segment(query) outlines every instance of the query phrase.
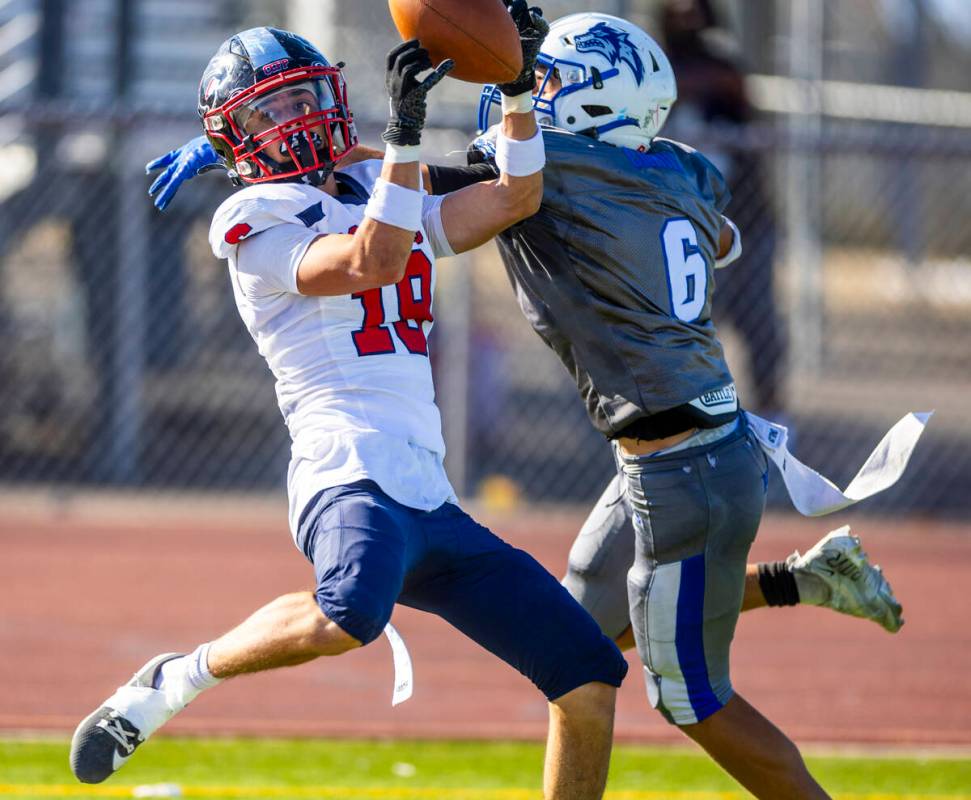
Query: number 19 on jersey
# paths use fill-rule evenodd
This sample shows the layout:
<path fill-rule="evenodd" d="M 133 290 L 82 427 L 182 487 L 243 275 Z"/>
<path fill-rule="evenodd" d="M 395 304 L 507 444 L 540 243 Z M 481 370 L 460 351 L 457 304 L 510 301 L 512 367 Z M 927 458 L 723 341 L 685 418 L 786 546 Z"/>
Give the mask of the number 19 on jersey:
<path fill-rule="evenodd" d="M 415 249 L 407 262 L 404 278 L 395 285 L 399 319 L 390 324 L 409 353 L 428 356 L 427 344 L 423 323 L 433 321 L 431 309 L 431 278 L 432 264 L 424 252 Z M 362 328 L 351 332 L 359 357 L 394 353 L 396 349 L 391 330 L 387 325 L 381 287 L 351 294 L 362 304 L 363 315 Z"/>

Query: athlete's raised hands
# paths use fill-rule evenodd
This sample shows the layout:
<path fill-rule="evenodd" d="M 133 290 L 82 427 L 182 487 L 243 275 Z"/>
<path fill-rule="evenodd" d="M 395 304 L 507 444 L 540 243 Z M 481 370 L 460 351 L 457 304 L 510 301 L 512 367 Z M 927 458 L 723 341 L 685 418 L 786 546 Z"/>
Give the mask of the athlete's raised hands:
<path fill-rule="evenodd" d="M 514 81 L 498 85 L 499 90 L 504 94 L 511 97 L 530 92 L 534 89 L 535 83 L 534 71 L 537 58 L 544 40 L 550 29 L 549 23 L 544 19 L 541 8 L 530 7 L 526 0 L 504 0 L 520 34 L 523 59 L 523 69 Z"/>
<path fill-rule="evenodd" d="M 390 118 L 386 131 L 381 135 L 384 141 L 392 145 L 413 146 L 420 144 L 421 133 L 425 123 L 427 93 L 442 80 L 454 66 L 454 60 L 447 59 L 434 68 L 428 51 L 420 46 L 419 40 L 408 40 L 390 51 L 387 58 L 386 86 L 390 100 Z M 424 79 L 419 80 L 418 75 L 431 70 Z"/>

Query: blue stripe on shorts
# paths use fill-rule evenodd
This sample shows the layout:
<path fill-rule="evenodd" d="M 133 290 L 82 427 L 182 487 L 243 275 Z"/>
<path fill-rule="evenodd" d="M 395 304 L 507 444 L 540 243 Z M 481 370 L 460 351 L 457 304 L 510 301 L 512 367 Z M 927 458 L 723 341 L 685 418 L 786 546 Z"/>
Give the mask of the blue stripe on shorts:
<path fill-rule="evenodd" d="M 705 553 L 682 560 L 677 610 L 676 647 L 680 669 L 686 685 L 688 698 L 698 720 L 701 721 L 722 708 L 711 686 L 705 654 L 704 641 Z"/>

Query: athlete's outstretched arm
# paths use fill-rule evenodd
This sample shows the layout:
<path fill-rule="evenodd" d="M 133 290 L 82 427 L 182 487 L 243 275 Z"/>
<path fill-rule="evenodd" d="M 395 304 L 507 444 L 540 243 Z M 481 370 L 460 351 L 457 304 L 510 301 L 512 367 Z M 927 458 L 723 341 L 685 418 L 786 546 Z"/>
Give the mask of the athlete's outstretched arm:
<path fill-rule="evenodd" d="M 414 239 L 414 231 L 366 216 L 353 235 L 332 234 L 318 237 L 308 248 L 297 270 L 297 288 L 300 294 L 314 296 L 338 296 L 396 283 L 402 279 Z M 385 164 L 380 177 L 389 184 L 418 193 L 418 164 Z"/>
<path fill-rule="evenodd" d="M 421 169 L 424 190 L 431 195 L 445 195 L 474 184 L 496 179 L 499 172 L 487 161 L 469 166 L 450 166 L 422 164 Z M 365 160 L 381 159 L 384 151 L 360 144 L 343 160 L 342 165 L 349 165 Z"/>
<path fill-rule="evenodd" d="M 443 201 L 441 210 L 443 229 L 450 245 L 457 254 L 483 244 L 508 227 L 534 214 L 539 210 L 543 189 L 542 172 L 543 160 L 534 161 L 535 171 L 520 176 L 501 171 L 498 179 L 474 184 L 446 195 Z M 502 133 L 511 144 L 521 142 L 541 153 L 542 139 L 535 122 L 534 116 L 532 112 L 525 114 L 518 113 L 504 115 Z"/>
<path fill-rule="evenodd" d="M 388 56 L 387 88 L 391 99 L 392 116 L 383 137 L 388 146 L 381 173 L 367 206 L 364 220 L 353 234 L 320 236 L 310 245 L 299 265 L 296 277 L 298 291 L 305 295 L 321 296 L 346 294 L 395 283 L 402 279 L 416 232 L 421 226 L 422 200 L 420 192 L 420 166 L 418 157 L 421 133 L 425 119 L 425 95 L 444 77 L 454 64 L 450 60 L 442 63 L 420 82 L 417 76 L 432 68 L 429 53 L 415 40 L 398 45 Z"/>
<path fill-rule="evenodd" d="M 503 120 L 496 144 L 496 165 L 500 171 L 498 179 L 471 185 L 446 195 L 441 205 L 441 219 L 444 232 L 450 246 L 456 252 L 466 251 L 484 243 L 509 226 L 538 212 L 542 198 L 542 169 L 545 163 L 542 135 L 536 123 L 532 95 L 535 85 L 535 66 L 540 48 L 549 28 L 539 9 L 529 8 L 525 0 L 516 0 L 506 3 L 520 33 L 523 57 L 523 69 L 512 82 L 497 85 L 502 95 Z"/>

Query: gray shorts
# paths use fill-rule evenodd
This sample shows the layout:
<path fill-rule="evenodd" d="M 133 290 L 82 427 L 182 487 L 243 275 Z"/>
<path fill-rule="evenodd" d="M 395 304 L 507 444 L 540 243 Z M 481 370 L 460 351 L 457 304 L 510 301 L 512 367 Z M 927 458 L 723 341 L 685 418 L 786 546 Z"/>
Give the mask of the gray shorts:
<path fill-rule="evenodd" d="M 571 551 L 569 571 L 563 583 L 600 624 L 605 633 L 615 637 L 631 624 L 645 670 L 650 701 L 671 722 L 681 725 L 699 722 L 721 708 L 733 694 L 729 674 L 729 651 L 741 605 L 747 556 L 763 512 L 767 474 L 767 459 L 743 426 L 716 442 L 653 456 L 618 456 L 619 472 L 589 517 Z"/>
<path fill-rule="evenodd" d="M 596 621 L 604 633 L 614 640 L 631 625 L 627 587 L 627 573 L 634 561 L 635 537 L 631 509 L 626 492 L 626 482 L 620 472 L 613 477 L 583 525 L 570 550 L 567 573 L 561 582 Z"/>

